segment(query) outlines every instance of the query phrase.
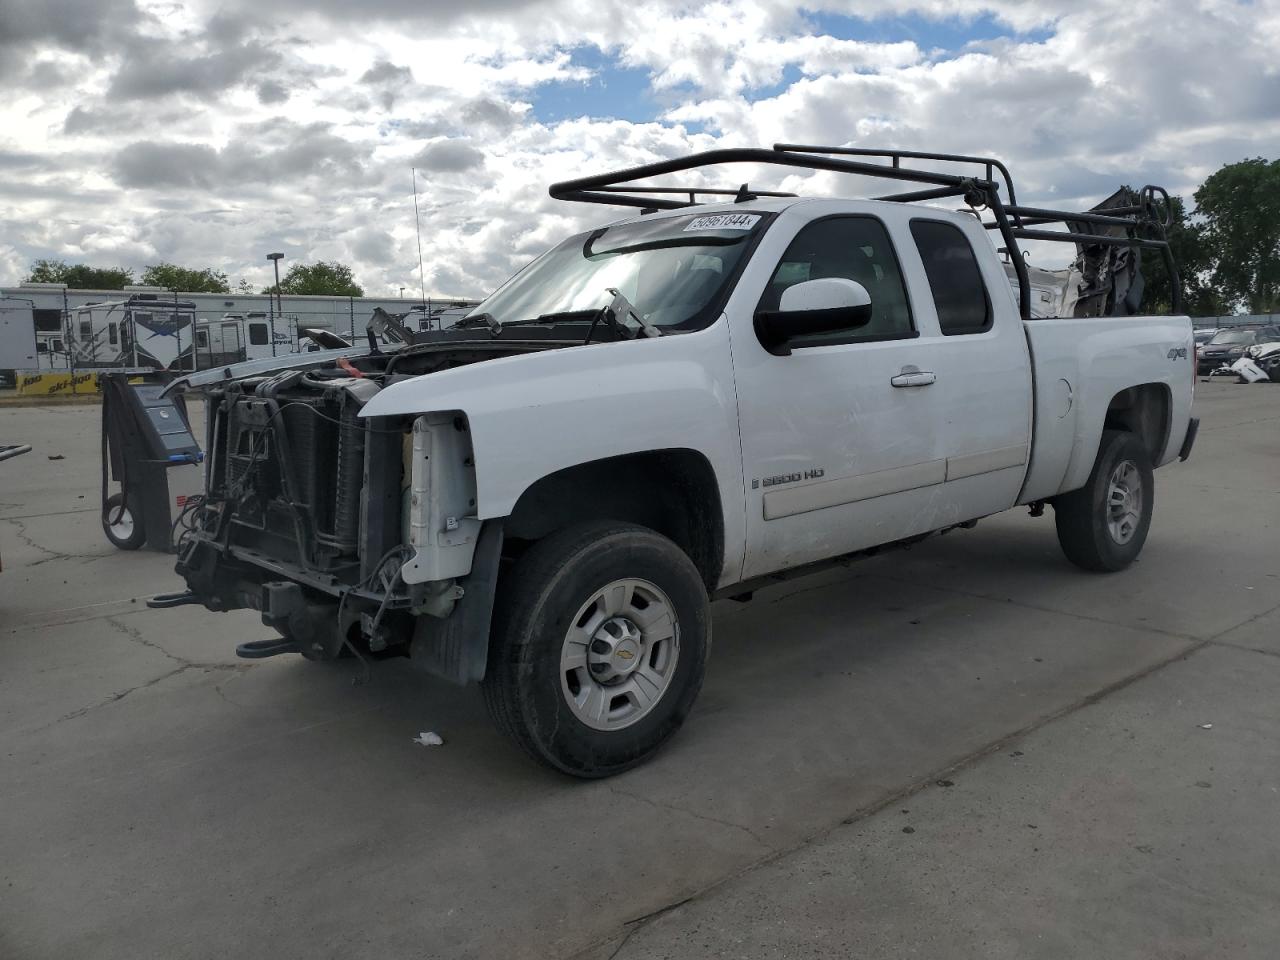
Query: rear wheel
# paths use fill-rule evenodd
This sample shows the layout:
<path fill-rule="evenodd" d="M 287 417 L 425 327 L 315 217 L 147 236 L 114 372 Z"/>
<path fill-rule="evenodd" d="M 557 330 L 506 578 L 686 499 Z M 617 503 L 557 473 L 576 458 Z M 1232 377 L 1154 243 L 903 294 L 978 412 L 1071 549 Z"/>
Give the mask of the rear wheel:
<path fill-rule="evenodd" d="M 102 514 L 102 526 L 108 540 L 122 550 L 136 550 L 144 544 L 146 536 L 141 517 L 133 512 L 133 507 L 123 506 L 123 494 L 117 493 L 112 495 L 107 501 Z"/>
<path fill-rule="evenodd" d="M 1083 569 L 1098 572 L 1114 572 L 1124 569 L 1134 561 L 1143 548 L 1151 521 L 1154 497 L 1153 470 L 1146 448 L 1134 434 L 1124 431 L 1104 431 L 1098 455 L 1088 481 L 1081 489 L 1057 498 L 1054 502 L 1056 526 L 1060 544 L 1067 558 Z"/>
<path fill-rule="evenodd" d="M 701 688 L 710 641 L 709 601 L 699 572 L 680 548 L 655 532 L 632 524 L 608 522 L 581 525 L 556 533 L 528 549 L 501 584 L 484 693 L 495 724 L 535 758 L 559 770 L 580 777 L 602 777 L 617 773 L 648 758 L 680 727 Z"/>

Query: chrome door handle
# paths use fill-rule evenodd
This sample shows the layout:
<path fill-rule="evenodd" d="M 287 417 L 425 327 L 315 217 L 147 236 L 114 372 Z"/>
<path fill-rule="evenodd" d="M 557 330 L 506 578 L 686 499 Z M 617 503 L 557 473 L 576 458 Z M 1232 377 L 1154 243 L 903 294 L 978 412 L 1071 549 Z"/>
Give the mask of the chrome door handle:
<path fill-rule="evenodd" d="M 925 386 L 936 383 L 936 375 L 932 372 L 919 370 L 916 366 L 909 365 L 904 367 L 898 375 L 892 377 L 890 381 L 892 386 L 898 388 Z"/>

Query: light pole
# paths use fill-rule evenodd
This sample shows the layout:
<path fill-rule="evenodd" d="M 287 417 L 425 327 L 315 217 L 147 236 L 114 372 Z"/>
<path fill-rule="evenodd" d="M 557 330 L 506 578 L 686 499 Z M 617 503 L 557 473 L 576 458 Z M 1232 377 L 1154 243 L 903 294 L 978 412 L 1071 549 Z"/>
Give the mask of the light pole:
<path fill-rule="evenodd" d="M 267 254 L 267 259 L 273 262 L 275 277 L 275 304 L 270 313 L 270 330 L 272 353 L 274 358 L 276 345 L 275 332 L 275 317 L 276 313 L 282 314 L 282 305 L 278 264 L 285 254 L 276 252 Z"/>

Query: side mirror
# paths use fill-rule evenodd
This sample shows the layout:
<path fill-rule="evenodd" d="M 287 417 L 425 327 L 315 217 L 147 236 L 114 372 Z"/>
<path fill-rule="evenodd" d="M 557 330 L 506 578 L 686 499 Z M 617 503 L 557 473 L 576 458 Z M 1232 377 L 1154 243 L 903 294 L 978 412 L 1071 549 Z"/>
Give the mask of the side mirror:
<path fill-rule="evenodd" d="M 822 278 L 794 284 L 785 290 L 780 299 L 780 308 L 775 311 L 759 311 L 754 318 L 754 328 L 761 343 L 770 353 L 780 356 L 791 355 L 790 342 L 798 337 L 866 326 L 872 316 L 871 298 L 865 287 L 854 281 L 842 278 Z"/>

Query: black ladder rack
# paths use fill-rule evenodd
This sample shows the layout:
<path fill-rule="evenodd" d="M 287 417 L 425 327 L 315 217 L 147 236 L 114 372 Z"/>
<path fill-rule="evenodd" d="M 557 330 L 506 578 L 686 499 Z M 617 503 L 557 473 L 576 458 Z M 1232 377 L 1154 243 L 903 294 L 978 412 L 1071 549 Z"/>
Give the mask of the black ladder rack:
<path fill-rule="evenodd" d="M 922 185 L 920 189 L 865 198 L 890 202 L 915 202 L 959 197 L 977 212 L 985 228 L 999 231 L 1018 278 L 1020 314 L 1031 320 L 1029 276 L 1017 239 L 1154 249 L 1160 251 L 1172 281 L 1171 305 L 1173 314 L 1181 312 L 1181 286 L 1165 232 L 1171 222 L 1172 208 L 1163 187 L 1143 186 L 1136 203 L 1100 211 L 1067 211 L 1018 205 L 1009 169 L 997 158 L 913 151 L 775 143 L 774 148 L 731 148 L 700 152 L 688 156 L 555 183 L 548 190 L 555 199 L 641 208 L 644 212 L 697 206 L 697 195 L 734 196 L 741 201 L 761 197 L 785 197 L 793 194 L 742 188 L 659 186 L 636 182 L 648 178 L 733 163 L 759 163 L 774 166 L 844 173 Z M 981 167 L 981 175 L 926 170 L 903 165 L 903 161 L 923 161 Z M 1064 223 L 1066 231 L 1035 229 L 1050 223 Z M 1091 231 L 1090 227 L 1124 230 L 1122 235 Z M 1001 186 L 1008 195 L 1007 203 L 1001 196 Z M 983 209 L 991 218 L 981 219 Z"/>

